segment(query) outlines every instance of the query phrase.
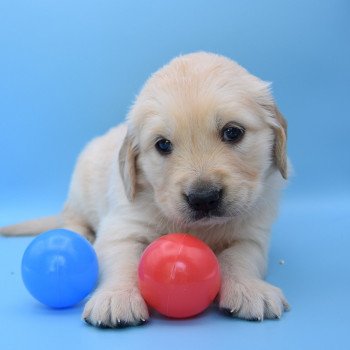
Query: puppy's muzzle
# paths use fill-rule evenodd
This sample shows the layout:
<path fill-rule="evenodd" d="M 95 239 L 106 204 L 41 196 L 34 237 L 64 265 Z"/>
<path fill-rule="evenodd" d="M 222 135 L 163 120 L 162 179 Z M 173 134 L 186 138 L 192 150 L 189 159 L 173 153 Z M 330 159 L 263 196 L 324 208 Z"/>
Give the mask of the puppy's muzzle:
<path fill-rule="evenodd" d="M 186 201 L 191 211 L 194 215 L 194 219 L 199 219 L 204 217 L 215 216 L 220 216 L 220 209 L 222 201 L 223 193 L 223 189 L 211 186 L 201 187 L 193 188 L 189 193 L 184 195 Z"/>

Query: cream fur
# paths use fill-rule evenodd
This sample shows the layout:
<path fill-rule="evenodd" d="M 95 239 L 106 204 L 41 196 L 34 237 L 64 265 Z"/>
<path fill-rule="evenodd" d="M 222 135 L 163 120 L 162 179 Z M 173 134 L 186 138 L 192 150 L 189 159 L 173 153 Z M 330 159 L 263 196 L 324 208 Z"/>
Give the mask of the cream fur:
<path fill-rule="evenodd" d="M 281 290 L 263 281 L 266 268 L 270 229 L 277 210 L 279 193 L 287 176 L 287 165 L 285 149 L 286 137 L 286 123 L 273 102 L 268 84 L 251 75 L 236 63 L 224 57 L 208 53 L 195 53 L 176 58 L 153 75 L 146 83 L 130 111 L 127 123 L 111 129 L 108 133 L 92 141 L 81 154 L 72 178 L 68 199 L 60 217 L 61 226 L 49 219 L 47 227 L 62 226 L 79 232 L 94 242 L 101 269 L 101 279 L 98 287 L 85 307 L 83 317 L 87 322 L 97 326 L 116 327 L 143 323 L 149 316 L 147 307 L 139 292 L 137 284 L 137 265 L 144 248 L 159 236 L 168 232 L 185 231 L 199 237 L 211 246 L 220 261 L 223 281 L 218 301 L 219 307 L 233 316 L 249 319 L 279 318 L 289 306 Z M 183 197 L 199 181 L 224 187 L 224 215 L 194 221 Z M 220 139 L 219 132 L 229 121 L 244 126 L 246 133 L 238 145 L 228 145 Z M 159 155 L 154 146 L 158 136 L 169 139 L 174 145 L 173 153 L 167 156 Z M 1 233 L 14 234 L 29 233 L 15 226 L 1 229 Z"/>

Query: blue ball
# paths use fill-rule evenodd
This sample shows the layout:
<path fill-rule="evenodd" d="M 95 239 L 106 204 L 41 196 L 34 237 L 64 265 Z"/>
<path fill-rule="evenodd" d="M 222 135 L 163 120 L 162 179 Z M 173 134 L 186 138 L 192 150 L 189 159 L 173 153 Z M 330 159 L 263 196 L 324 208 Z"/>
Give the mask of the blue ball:
<path fill-rule="evenodd" d="M 23 256 L 22 263 L 22 279 L 27 289 L 34 298 L 46 305 L 53 308 L 66 308 L 74 305 L 81 301 L 95 288 L 98 278 L 98 263 L 96 254 L 90 243 L 83 237 L 71 231 L 63 229 L 56 229 L 44 233 L 35 238 L 28 246 Z"/>

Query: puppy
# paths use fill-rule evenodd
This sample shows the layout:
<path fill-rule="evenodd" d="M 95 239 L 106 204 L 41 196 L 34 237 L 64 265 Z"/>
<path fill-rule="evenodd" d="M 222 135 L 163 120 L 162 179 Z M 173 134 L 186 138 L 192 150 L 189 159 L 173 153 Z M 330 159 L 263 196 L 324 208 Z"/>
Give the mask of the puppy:
<path fill-rule="evenodd" d="M 83 319 L 90 324 L 100 327 L 118 327 L 143 324 L 149 317 L 148 309 L 139 291 L 137 281 L 137 268 L 140 256 L 147 245 L 160 236 L 170 232 L 185 231 L 205 241 L 217 255 L 221 266 L 222 284 L 218 299 L 220 309 L 232 316 L 250 320 L 262 320 L 266 318 L 279 318 L 289 306 L 281 290 L 262 280 L 266 270 L 270 229 L 277 210 L 279 193 L 288 175 L 286 149 L 286 123 L 276 106 L 269 90 L 269 84 L 258 79 L 230 59 L 214 54 L 201 52 L 177 57 L 149 78 L 129 112 L 127 123 L 112 129 L 106 134 L 92 141 L 80 155 L 72 179 L 68 198 L 62 212 L 59 216 L 29 222 L 0 229 L 2 233 L 9 235 L 31 234 L 58 227 L 64 227 L 80 233 L 93 242 L 99 259 L 101 275 L 99 285 L 84 308 Z"/>

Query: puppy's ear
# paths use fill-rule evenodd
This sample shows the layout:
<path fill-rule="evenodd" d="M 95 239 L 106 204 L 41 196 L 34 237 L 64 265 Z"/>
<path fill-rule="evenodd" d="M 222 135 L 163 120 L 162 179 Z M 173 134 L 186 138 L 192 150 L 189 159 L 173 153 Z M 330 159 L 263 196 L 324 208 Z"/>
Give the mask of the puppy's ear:
<path fill-rule="evenodd" d="M 136 182 L 137 178 L 136 161 L 138 154 L 137 145 L 136 147 L 133 138 L 128 131 L 126 135 L 123 143 L 120 150 L 119 155 L 119 168 L 125 191 L 126 194 L 129 200 L 132 201 L 134 200 L 136 192 Z"/>
<path fill-rule="evenodd" d="M 274 105 L 272 109 L 274 122 L 272 123 L 273 131 L 274 129 L 275 138 L 273 150 L 273 156 L 275 164 L 280 172 L 283 178 L 287 180 L 288 174 L 288 166 L 286 149 L 287 143 L 287 123 L 283 116 L 275 105 Z"/>

